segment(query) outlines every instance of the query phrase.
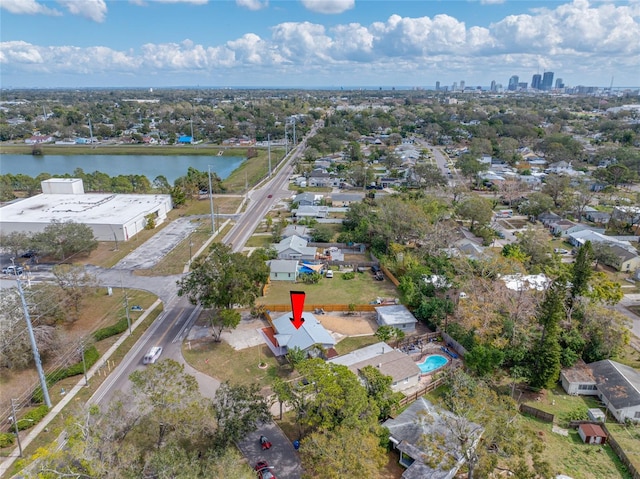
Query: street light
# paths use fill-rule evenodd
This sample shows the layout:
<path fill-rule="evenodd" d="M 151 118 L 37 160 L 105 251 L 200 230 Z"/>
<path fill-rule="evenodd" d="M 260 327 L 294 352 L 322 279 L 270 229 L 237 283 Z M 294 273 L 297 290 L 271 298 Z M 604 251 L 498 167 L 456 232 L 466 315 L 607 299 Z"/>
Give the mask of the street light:
<path fill-rule="evenodd" d="M 208 175 L 209 191 L 210 207 L 211 213 L 212 231 L 212 235 L 215 235 L 216 230 L 215 227 L 214 215 L 213 196 L 212 191 L 211 170 L 211 165 L 208 165 Z"/>

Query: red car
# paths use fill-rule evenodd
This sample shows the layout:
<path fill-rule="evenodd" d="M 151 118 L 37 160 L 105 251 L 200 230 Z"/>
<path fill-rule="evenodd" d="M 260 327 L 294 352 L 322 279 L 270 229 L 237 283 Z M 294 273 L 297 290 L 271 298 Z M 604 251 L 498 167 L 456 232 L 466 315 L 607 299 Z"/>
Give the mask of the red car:
<path fill-rule="evenodd" d="M 272 468 L 266 461 L 260 461 L 255 465 L 254 469 L 257 473 L 259 479 L 277 479 L 275 475 L 271 472 Z"/>
<path fill-rule="evenodd" d="M 266 197 L 268 198 L 272 198 L 273 196 L 274 195 L 270 194 Z"/>

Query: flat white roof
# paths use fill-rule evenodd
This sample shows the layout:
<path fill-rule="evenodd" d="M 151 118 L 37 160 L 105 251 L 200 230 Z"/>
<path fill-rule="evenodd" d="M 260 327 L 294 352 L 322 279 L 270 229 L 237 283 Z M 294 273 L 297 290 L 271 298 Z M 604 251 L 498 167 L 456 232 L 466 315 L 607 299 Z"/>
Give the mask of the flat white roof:
<path fill-rule="evenodd" d="M 63 222 L 72 221 L 89 225 L 100 224 L 121 224 L 129 219 L 152 212 L 160 205 L 170 201 L 170 195 L 112 194 L 87 193 L 82 195 L 74 194 L 41 194 L 15 202 L 0 208 L 0 221 L 7 223 L 48 224 L 54 219 Z"/>

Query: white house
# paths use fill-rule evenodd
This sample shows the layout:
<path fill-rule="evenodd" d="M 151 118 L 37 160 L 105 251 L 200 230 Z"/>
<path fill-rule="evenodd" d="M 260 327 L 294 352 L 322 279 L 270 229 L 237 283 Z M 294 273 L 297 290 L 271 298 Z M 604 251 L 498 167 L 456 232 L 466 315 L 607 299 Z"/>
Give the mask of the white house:
<path fill-rule="evenodd" d="M 326 350 L 330 350 L 335 346 L 336 342 L 329 332 L 321 325 L 313 314 L 309 312 L 303 312 L 302 316 L 303 322 L 299 329 L 294 328 L 291 320 L 292 313 L 288 312 L 272 320 L 273 328 L 267 328 L 271 331 L 262 330 L 263 337 L 275 356 L 281 356 L 286 355 L 288 351 L 297 348 L 303 351 L 308 351 L 318 344 Z"/>
<path fill-rule="evenodd" d="M 584 366 L 579 364 L 561 373 L 562 384 L 564 389 L 570 394 L 589 395 L 597 395 L 607 408 L 609 412 L 620 422 L 627 420 L 640 422 L 640 372 L 633 368 L 610 360 L 603 360 Z"/>
<path fill-rule="evenodd" d="M 307 247 L 307 240 L 295 235 L 282 239 L 278 244 L 274 245 L 277 255 L 277 259 L 286 260 L 303 260 L 312 261 L 316 259 L 316 247 Z"/>

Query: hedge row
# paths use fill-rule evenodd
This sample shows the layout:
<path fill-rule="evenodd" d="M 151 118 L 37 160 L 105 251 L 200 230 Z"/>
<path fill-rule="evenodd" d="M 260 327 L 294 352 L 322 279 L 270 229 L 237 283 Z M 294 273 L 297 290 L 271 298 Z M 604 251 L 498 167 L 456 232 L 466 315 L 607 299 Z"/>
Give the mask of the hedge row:
<path fill-rule="evenodd" d="M 0 448 L 3 448 L 11 446 L 15 443 L 15 434 L 13 433 L 0 433 Z"/>
<path fill-rule="evenodd" d="M 113 336 L 121 333 L 128 329 L 128 323 L 127 317 L 123 318 L 113 325 L 108 327 L 97 330 L 94 334 L 94 339 L 98 342 L 102 340 Z"/>
<path fill-rule="evenodd" d="M 57 382 L 62 380 L 68 377 L 72 377 L 84 373 L 84 366 L 82 360 L 66 368 L 57 370 L 45 376 L 47 386 L 49 387 Z M 87 370 L 96 363 L 99 358 L 99 353 L 95 346 L 92 345 L 84 351 L 84 356 Z M 32 401 L 36 403 L 40 403 L 44 401 L 44 396 L 41 387 L 38 387 L 34 392 Z"/>
<path fill-rule="evenodd" d="M 18 419 L 18 430 L 23 430 L 28 429 L 32 427 L 38 423 L 47 415 L 49 411 L 49 407 L 45 405 L 41 405 L 25 414 L 22 418 Z"/>

